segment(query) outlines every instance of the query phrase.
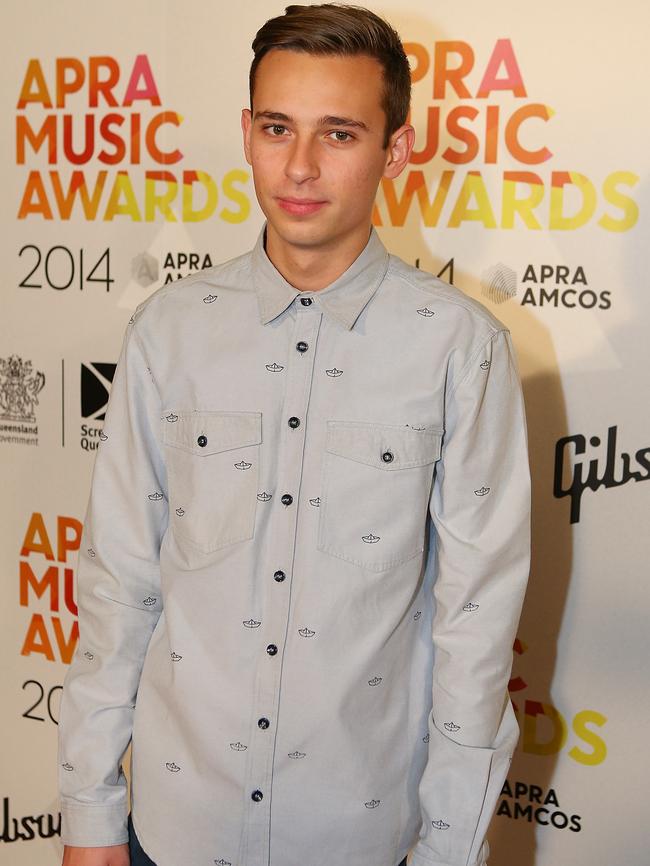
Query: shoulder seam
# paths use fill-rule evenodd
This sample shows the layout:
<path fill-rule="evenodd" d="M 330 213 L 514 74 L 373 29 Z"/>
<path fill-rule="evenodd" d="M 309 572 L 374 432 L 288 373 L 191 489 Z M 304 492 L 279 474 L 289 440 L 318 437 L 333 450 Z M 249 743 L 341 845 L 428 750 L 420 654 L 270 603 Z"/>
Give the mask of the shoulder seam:
<path fill-rule="evenodd" d="M 484 321 L 492 328 L 495 329 L 488 317 L 490 315 L 488 310 L 487 314 L 476 308 L 470 303 L 465 302 L 475 300 L 464 295 L 463 291 L 452 284 L 446 283 L 437 276 L 426 271 L 420 271 L 429 275 L 430 277 L 443 283 L 443 286 L 447 285 L 460 293 L 460 297 L 454 297 L 447 293 L 444 294 L 444 299 L 453 304 L 475 314 Z M 432 293 L 413 282 L 407 275 L 399 274 L 391 267 L 393 274 L 397 276 L 415 290 L 430 298 Z M 390 257 L 400 263 L 402 261 L 397 257 L 392 256 Z M 442 291 L 445 291 L 443 287 Z"/>
<path fill-rule="evenodd" d="M 455 394 L 459 387 L 468 376 L 473 363 L 484 348 L 488 344 L 497 336 L 501 333 L 506 333 L 510 330 L 505 326 L 493 330 L 489 337 L 481 342 L 471 354 L 468 359 L 464 367 L 461 370 L 457 382 L 453 385 L 448 398 L 450 398 Z"/>

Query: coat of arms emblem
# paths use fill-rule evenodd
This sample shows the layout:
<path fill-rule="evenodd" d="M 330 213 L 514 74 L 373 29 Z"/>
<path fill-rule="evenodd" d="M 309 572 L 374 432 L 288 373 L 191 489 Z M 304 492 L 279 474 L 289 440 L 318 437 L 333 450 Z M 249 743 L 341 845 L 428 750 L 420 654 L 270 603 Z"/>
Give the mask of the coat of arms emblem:
<path fill-rule="evenodd" d="M 4 420 L 35 422 L 36 418 L 34 408 L 38 403 L 38 395 L 45 385 L 45 375 L 40 371 L 32 371 L 32 361 L 24 361 L 17 355 L 12 355 L 7 359 L 0 358 L 0 417 Z"/>

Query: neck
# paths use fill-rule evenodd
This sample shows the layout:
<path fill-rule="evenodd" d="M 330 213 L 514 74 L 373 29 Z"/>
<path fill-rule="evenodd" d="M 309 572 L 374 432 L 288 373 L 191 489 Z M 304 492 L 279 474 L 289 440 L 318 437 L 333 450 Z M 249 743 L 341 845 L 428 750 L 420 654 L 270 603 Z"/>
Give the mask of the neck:
<path fill-rule="evenodd" d="M 274 266 L 291 285 L 300 291 L 317 291 L 328 286 L 346 271 L 364 249 L 368 241 L 371 227 L 362 225 L 358 231 L 342 240 L 338 239 L 328 247 L 311 248 L 307 246 L 302 247 L 288 243 L 277 234 L 271 225 L 267 223 L 265 245 L 267 255 Z"/>

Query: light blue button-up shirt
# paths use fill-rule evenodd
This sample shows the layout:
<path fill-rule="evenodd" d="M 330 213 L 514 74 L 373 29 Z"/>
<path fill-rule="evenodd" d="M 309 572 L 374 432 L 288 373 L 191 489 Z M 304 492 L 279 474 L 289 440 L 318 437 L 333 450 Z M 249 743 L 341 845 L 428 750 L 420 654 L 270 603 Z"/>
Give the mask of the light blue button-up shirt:
<path fill-rule="evenodd" d="M 127 786 L 120 760 L 132 739 L 132 817 L 141 845 L 158 866 L 393 866 L 412 850 L 410 866 L 477 866 L 487 859 L 485 836 L 519 733 L 507 690 L 515 634 L 529 570 L 530 487 L 524 409 L 510 332 L 482 306 L 442 280 L 389 255 L 373 229 L 368 244 L 346 273 L 321 291 L 299 292 L 282 277 L 265 254 L 263 231 L 252 252 L 158 289 L 136 309 L 125 332 L 94 468 L 77 569 L 80 640 L 64 683 L 59 728 L 59 772 L 64 844 L 99 847 L 127 842 Z"/>

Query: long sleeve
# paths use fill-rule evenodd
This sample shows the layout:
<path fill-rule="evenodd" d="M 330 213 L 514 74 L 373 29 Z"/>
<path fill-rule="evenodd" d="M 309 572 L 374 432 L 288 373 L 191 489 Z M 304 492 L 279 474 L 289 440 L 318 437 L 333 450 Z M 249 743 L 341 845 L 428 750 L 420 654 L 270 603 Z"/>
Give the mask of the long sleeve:
<path fill-rule="evenodd" d="M 431 714 L 429 720 L 429 758 L 419 787 L 422 827 L 409 866 L 484 866 L 489 849 L 485 836 L 520 733 L 506 689 L 512 666 L 512 649 L 528 577 L 530 557 L 530 486 L 524 406 L 514 352 L 508 330 L 498 330 L 473 352 L 450 388 L 446 403 L 445 434 L 429 509 L 433 521 L 438 571 L 433 590 L 436 604 L 432 630 L 434 653 Z"/>
<path fill-rule="evenodd" d="M 79 643 L 64 681 L 59 723 L 58 768 L 63 843 L 78 846 L 100 846 L 127 843 L 127 787 L 121 761 L 131 738 L 133 710 L 145 654 L 161 610 L 159 559 L 160 543 L 167 524 L 167 484 L 158 435 L 161 409 L 158 392 L 136 331 L 137 310 L 125 331 L 95 462 L 77 566 L 77 598 L 79 622 Z"/>

